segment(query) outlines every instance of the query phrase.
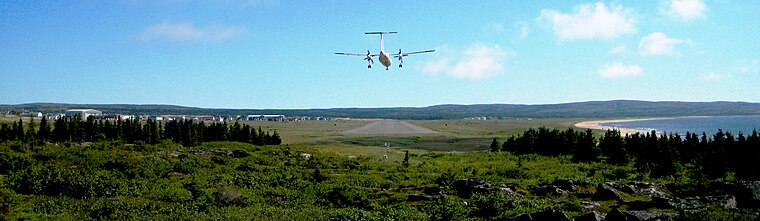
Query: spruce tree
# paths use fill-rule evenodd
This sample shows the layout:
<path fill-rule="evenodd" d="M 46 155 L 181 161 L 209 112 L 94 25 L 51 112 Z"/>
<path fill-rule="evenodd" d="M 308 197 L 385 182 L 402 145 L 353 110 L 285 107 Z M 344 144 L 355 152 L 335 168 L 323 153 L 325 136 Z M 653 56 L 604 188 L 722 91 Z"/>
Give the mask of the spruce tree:
<path fill-rule="evenodd" d="M 409 167 L 409 151 L 407 150 L 405 150 L 405 156 L 402 163 L 402 166 L 407 167 Z"/>
<path fill-rule="evenodd" d="M 41 118 L 39 129 L 37 133 L 37 138 L 41 140 L 42 141 L 48 141 L 48 140 L 50 136 L 50 127 L 47 121 L 47 119 L 46 117 L 42 117 L 42 120 Z"/>
<path fill-rule="evenodd" d="M 22 119 L 19 119 L 18 123 L 17 123 L 15 131 L 16 135 L 16 140 L 18 140 L 24 142 L 25 140 L 25 130 L 23 124 Z"/>
<path fill-rule="evenodd" d="M 490 146 L 490 148 L 491 152 L 498 152 L 500 150 L 500 146 L 496 138 L 493 138 L 492 142 Z"/>

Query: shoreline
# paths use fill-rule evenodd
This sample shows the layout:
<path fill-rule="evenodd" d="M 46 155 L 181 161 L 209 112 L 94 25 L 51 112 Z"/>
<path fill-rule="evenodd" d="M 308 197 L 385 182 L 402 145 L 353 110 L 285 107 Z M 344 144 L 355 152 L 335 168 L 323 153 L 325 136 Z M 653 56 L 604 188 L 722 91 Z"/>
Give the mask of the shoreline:
<path fill-rule="evenodd" d="M 639 133 L 645 134 L 651 132 L 648 130 L 632 128 L 627 128 L 607 126 L 603 126 L 602 124 L 616 122 L 644 121 L 649 120 L 675 119 L 677 117 L 662 117 L 658 118 L 638 118 L 632 119 L 628 118 L 622 119 L 598 120 L 580 122 L 573 125 L 578 128 L 607 131 L 608 130 L 620 130 L 621 135 L 625 135 Z"/>

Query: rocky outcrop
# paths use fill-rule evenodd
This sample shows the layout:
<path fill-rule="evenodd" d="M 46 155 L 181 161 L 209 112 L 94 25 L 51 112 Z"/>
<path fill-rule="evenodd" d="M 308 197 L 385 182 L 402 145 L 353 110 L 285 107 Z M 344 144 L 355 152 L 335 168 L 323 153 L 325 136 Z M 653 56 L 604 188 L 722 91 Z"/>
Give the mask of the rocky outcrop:
<path fill-rule="evenodd" d="M 760 181 L 742 181 L 734 184 L 734 192 L 736 199 L 737 207 L 742 208 L 747 208 L 760 209 Z"/>
<path fill-rule="evenodd" d="M 596 211 L 591 211 L 591 212 L 584 214 L 573 219 L 575 221 L 600 221 L 604 220 L 604 216 L 603 216 L 599 213 Z"/>
<path fill-rule="evenodd" d="M 486 181 L 473 179 L 463 179 L 452 182 L 452 186 L 457 192 L 460 197 L 465 198 L 469 198 L 473 194 L 482 194 L 489 193 L 495 191 L 499 191 L 504 192 L 510 194 L 517 194 L 507 185 L 503 184 L 496 186 Z"/>
<path fill-rule="evenodd" d="M 461 180 L 457 180 L 452 183 L 452 187 L 456 190 L 460 197 L 465 198 L 469 198 L 473 194 L 481 194 L 490 192 L 492 188 L 492 184 L 486 181 L 473 179 L 463 179 Z"/>
<path fill-rule="evenodd" d="M 513 221 L 571 221 L 562 211 L 554 209 L 550 207 L 541 211 L 529 214 L 521 214 L 512 218 Z"/>
<path fill-rule="evenodd" d="M 537 186 L 533 188 L 532 189 L 533 194 L 541 196 L 557 196 L 568 195 L 569 191 L 563 189 L 557 186 L 553 185 L 545 185 L 541 186 Z"/>
<path fill-rule="evenodd" d="M 610 200 L 623 201 L 623 198 L 621 194 L 615 188 L 610 185 L 606 184 L 601 184 L 597 187 L 596 192 L 591 199 L 595 200 L 604 201 Z"/>

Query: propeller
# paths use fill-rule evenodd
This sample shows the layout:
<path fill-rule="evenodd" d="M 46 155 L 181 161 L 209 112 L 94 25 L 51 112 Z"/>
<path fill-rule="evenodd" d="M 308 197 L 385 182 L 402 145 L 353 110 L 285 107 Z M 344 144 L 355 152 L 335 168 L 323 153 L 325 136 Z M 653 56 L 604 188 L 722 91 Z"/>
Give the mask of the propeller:
<path fill-rule="evenodd" d="M 394 55 L 395 58 L 398 58 L 399 62 L 399 68 L 401 68 L 402 67 L 404 54 L 403 54 L 401 49 L 400 48 L 398 54 Z"/>
<path fill-rule="evenodd" d="M 372 57 L 372 56 L 369 50 L 367 52 L 366 58 L 363 60 L 367 60 L 367 61 L 372 64 L 374 63 Z"/>

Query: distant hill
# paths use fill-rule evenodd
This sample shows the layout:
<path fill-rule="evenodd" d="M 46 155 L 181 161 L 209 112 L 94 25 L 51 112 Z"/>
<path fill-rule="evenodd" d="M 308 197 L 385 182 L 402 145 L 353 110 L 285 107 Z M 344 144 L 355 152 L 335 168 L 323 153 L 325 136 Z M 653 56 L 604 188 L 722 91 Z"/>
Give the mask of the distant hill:
<path fill-rule="evenodd" d="M 167 114 L 190 115 L 236 115 L 259 114 L 280 114 L 288 116 L 312 116 L 362 118 L 417 119 L 460 119 L 468 117 L 534 118 L 601 118 L 624 117 L 658 117 L 681 116 L 716 116 L 739 115 L 760 115 L 760 103 L 734 102 L 659 102 L 624 100 L 600 101 L 537 105 L 497 104 L 458 105 L 440 105 L 418 108 L 408 107 L 386 108 L 342 108 L 320 109 L 219 109 L 188 107 L 172 105 L 142 105 L 120 104 L 78 104 L 36 103 L 13 105 L 0 105 L 0 111 L 5 112 L 11 110 L 19 111 L 24 110 L 48 113 L 61 113 L 68 109 L 81 108 L 97 109 L 107 113 L 151 115 Z"/>

